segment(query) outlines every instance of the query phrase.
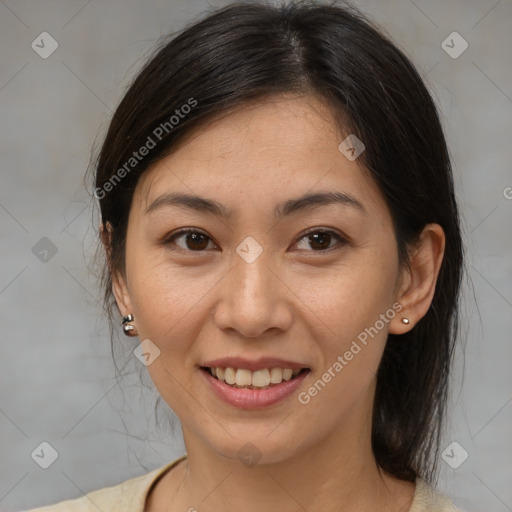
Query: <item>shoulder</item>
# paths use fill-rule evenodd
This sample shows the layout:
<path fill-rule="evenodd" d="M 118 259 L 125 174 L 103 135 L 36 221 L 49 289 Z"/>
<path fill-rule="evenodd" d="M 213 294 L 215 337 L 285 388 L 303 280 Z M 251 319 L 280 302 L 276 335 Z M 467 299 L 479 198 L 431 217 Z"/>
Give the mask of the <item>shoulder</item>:
<path fill-rule="evenodd" d="M 147 494 L 153 483 L 164 473 L 184 457 L 180 457 L 171 463 L 156 469 L 150 472 L 125 481 L 117 485 L 103 488 L 86 494 L 79 498 L 59 502 L 55 504 L 29 510 L 21 512 L 98 512 L 98 510 L 105 512 L 121 510 L 124 512 L 143 512 Z"/>
<path fill-rule="evenodd" d="M 416 489 L 411 507 L 409 512 L 464 512 L 460 509 L 456 508 L 451 499 L 447 496 L 436 491 L 426 482 L 420 478 L 416 478 Z"/>

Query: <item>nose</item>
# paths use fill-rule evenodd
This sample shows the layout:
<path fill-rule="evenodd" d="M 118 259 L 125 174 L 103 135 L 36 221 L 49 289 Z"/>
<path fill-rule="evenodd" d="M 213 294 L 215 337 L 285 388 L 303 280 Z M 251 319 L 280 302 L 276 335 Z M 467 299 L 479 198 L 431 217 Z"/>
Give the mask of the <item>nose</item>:
<path fill-rule="evenodd" d="M 264 337 L 267 331 L 279 329 L 285 331 L 290 327 L 292 320 L 291 305 L 289 299 L 293 294 L 286 285 L 284 278 L 275 267 L 263 253 L 254 261 L 250 263 L 236 255 L 233 266 L 226 277 L 221 287 L 219 303 L 215 311 L 215 323 L 221 329 L 226 330 L 232 329 L 238 331 L 243 337 L 254 338 Z"/>

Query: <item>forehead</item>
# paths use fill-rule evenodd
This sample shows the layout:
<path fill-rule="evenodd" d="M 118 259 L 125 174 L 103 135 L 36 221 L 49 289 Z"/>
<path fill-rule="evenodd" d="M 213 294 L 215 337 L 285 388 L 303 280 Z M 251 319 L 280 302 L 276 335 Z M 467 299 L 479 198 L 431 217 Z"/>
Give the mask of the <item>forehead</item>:
<path fill-rule="evenodd" d="M 385 207 L 382 197 L 367 172 L 357 161 L 349 161 L 337 147 L 348 134 L 342 131 L 336 122 L 333 113 L 325 102 L 313 96 L 297 97 L 284 95 L 260 102 L 246 105 L 230 113 L 201 126 L 183 139 L 170 155 L 158 162 L 144 173 L 137 186 L 139 205 L 144 209 L 159 196 L 172 190 L 178 190 L 184 193 L 219 197 L 222 203 L 234 202 L 259 205 L 270 204 L 274 205 L 289 197 L 297 197 L 317 189 L 341 190 L 381 209 Z"/>

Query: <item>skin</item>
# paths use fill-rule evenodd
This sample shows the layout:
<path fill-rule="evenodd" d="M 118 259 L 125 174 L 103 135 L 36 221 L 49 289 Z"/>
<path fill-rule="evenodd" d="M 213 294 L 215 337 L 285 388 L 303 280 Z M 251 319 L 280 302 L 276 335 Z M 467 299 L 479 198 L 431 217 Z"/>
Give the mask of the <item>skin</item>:
<path fill-rule="evenodd" d="M 243 107 L 201 128 L 182 141 L 175 152 L 153 166 L 139 180 L 131 206 L 127 234 L 125 272 L 113 272 L 115 297 L 122 315 L 133 313 L 140 340 L 150 339 L 162 352 L 147 368 L 159 393 L 180 419 L 188 457 L 158 481 L 147 499 L 147 511 L 202 510 L 213 512 L 228 510 L 335 511 L 343 504 L 344 512 L 409 510 L 416 485 L 390 477 L 377 466 L 371 450 L 371 415 L 378 367 L 388 333 L 401 334 L 411 329 L 430 307 L 444 250 L 445 236 L 440 225 L 427 225 L 416 248 L 411 249 L 411 269 L 400 267 L 390 213 L 379 190 L 359 164 L 346 158 L 337 147 L 347 135 L 338 130 L 327 105 L 317 98 L 285 95 Z M 302 363 L 312 371 L 298 392 L 307 390 L 349 348 L 353 340 L 398 301 L 404 308 L 307 404 L 299 403 L 296 392 L 276 405 L 258 411 L 238 409 L 219 400 L 204 382 L 198 366 L 209 359 L 232 356 L 273 356 Z M 344 191 L 363 204 L 366 214 L 351 206 L 335 204 L 300 211 L 278 222 L 273 213 L 277 203 L 319 190 Z M 161 194 L 180 191 L 214 199 L 234 211 L 230 220 L 173 206 L 160 207 L 145 215 L 145 210 Z M 236 253 L 236 247 L 249 235 L 263 248 L 263 253 L 250 265 Z M 336 236 L 316 245 L 304 233 L 308 228 L 333 229 L 349 241 L 343 244 Z M 236 454 L 248 441 L 257 447 L 261 457 L 256 466 L 246 467 Z M 165 236 L 183 227 L 194 228 L 207 236 L 195 244 L 186 234 L 165 245 Z M 410 319 L 408 326 L 401 322 L 402 316 Z"/>

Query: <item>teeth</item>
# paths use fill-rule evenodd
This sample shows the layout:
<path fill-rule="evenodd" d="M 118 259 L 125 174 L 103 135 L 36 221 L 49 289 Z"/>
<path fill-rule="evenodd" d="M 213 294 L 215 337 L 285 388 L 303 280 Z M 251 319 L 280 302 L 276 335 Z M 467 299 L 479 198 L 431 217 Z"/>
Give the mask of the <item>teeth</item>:
<path fill-rule="evenodd" d="M 236 372 L 236 384 L 239 386 L 246 386 L 251 385 L 252 381 L 252 374 L 250 370 L 244 369 L 238 369 Z"/>
<path fill-rule="evenodd" d="M 293 372 L 291 369 L 284 369 L 283 372 L 283 380 L 287 381 L 291 379 Z"/>
<path fill-rule="evenodd" d="M 280 384 L 283 380 L 288 381 L 297 375 L 302 369 L 289 369 L 274 368 L 257 370 L 253 372 L 247 369 L 235 369 L 230 367 L 226 368 L 217 367 L 209 369 L 210 373 L 219 380 L 236 387 L 248 387 L 265 388 L 275 384 Z"/>
<path fill-rule="evenodd" d="M 252 372 L 252 385 L 257 387 L 261 387 L 266 386 L 270 384 L 270 373 L 268 369 L 262 369 L 264 370 L 259 370 Z"/>
<path fill-rule="evenodd" d="M 236 380 L 236 373 L 234 369 L 229 367 L 225 369 L 224 379 L 227 384 L 235 384 Z"/>
<path fill-rule="evenodd" d="M 270 382 L 274 384 L 278 384 L 278 383 L 282 382 L 283 372 L 283 370 L 279 368 L 272 368 L 270 371 Z"/>

